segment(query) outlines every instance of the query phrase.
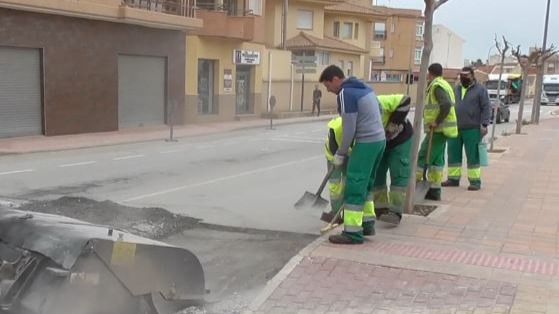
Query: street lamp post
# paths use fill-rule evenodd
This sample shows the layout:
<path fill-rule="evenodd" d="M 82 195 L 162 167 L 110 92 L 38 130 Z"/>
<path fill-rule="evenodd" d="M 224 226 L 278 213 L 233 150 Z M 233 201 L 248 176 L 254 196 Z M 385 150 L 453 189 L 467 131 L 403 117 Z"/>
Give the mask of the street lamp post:
<path fill-rule="evenodd" d="M 543 81 L 544 70 L 543 69 L 545 64 L 544 59 L 543 61 L 541 57 L 537 65 L 538 70 L 536 80 L 534 100 L 533 106 L 535 107 L 534 114 L 532 117 L 532 122 L 539 123 L 540 110 L 540 106 Z M 547 0 L 546 17 L 545 16 L 544 34 L 542 48 L 542 52 L 545 52 L 547 48 L 547 41 L 549 20 L 551 0 Z"/>

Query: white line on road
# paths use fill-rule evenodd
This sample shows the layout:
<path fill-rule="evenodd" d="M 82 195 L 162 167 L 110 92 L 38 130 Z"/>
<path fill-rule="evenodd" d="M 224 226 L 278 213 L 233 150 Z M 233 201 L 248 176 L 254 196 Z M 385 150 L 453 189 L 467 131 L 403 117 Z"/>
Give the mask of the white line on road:
<path fill-rule="evenodd" d="M 21 173 L 33 172 L 35 170 L 31 169 L 26 169 L 22 170 L 17 170 L 4 172 L 0 172 L 0 175 L 5 175 Z"/>
<path fill-rule="evenodd" d="M 138 155 L 133 155 L 125 156 L 114 158 L 112 159 L 115 161 L 131 159 L 137 158 L 141 158 L 145 156 L 145 155 L 140 154 Z"/>
<path fill-rule="evenodd" d="M 85 161 L 83 162 L 82 162 L 66 164 L 59 165 L 58 167 L 62 168 L 69 167 L 79 166 L 88 165 L 96 163 L 96 161 Z"/>
<path fill-rule="evenodd" d="M 166 154 L 177 153 L 186 151 L 186 149 L 179 149 L 175 150 L 171 150 L 158 152 L 161 154 Z"/>
<path fill-rule="evenodd" d="M 141 195 L 123 200 L 122 202 L 129 202 L 138 200 L 162 195 L 187 189 L 216 183 L 232 179 L 238 178 L 255 174 L 293 165 L 310 161 L 317 159 L 324 158 L 324 155 L 319 155 L 303 159 L 280 164 L 268 167 L 256 169 L 249 171 L 239 173 L 234 175 L 226 176 L 202 182 L 189 184 L 169 189 L 147 194 Z"/>
<path fill-rule="evenodd" d="M 324 143 L 324 141 L 318 140 L 305 139 L 301 139 L 281 138 L 272 138 L 269 140 L 276 141 L 290 142 L 309 143 L 315 143 L 320 144 Z"/>

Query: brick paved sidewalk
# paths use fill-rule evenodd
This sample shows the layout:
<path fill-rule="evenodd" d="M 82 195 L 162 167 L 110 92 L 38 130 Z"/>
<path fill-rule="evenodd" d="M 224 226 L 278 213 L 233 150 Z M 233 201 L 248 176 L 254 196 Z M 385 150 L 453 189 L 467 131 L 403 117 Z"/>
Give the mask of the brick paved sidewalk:
<path fill-rule="evenodd" d="M 248 312 L 259 313 L 559 313 L 559 177 L 559 119 L 555 118 L 524 129 L 528 134 L 500 138 L 496 146 L 509 148 L 503 154 L 491 154 L 491 166 L 483 169 L 483 191 L 471 192 L 466 190 L 467 183 L 464 179 L 461 188 L 445 188 L 439 208 L 428 217 L 406 216 L 399 228 L 391 228 L 380 223 L 376 236 L 360 246 L 346 246 L 332 245 L 322 237 L 294 258 L 267 286 Z"/>

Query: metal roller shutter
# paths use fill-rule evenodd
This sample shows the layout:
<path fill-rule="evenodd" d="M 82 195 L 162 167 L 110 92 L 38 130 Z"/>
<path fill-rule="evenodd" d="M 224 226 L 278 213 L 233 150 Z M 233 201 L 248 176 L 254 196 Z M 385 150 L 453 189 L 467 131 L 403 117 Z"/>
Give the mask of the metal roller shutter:
<path fill-rule="evenodd" d="M 118 57 L 118 102 L 119 128 L 148 126 L 151 125 L 160 125 L 164 124 L 164 113 L 166 93 L 166 59 L 158 57 L 132 56 L 126 56 L 122 55 Z"/>
<path fill-rule="evenodd" d="M 35 49 L 0 47 L 0 138 L 5 137 L 12 137 L 34 135 L 42 134 L 43 129 L 42 125 L 41 72 L 40 51 Z"/>

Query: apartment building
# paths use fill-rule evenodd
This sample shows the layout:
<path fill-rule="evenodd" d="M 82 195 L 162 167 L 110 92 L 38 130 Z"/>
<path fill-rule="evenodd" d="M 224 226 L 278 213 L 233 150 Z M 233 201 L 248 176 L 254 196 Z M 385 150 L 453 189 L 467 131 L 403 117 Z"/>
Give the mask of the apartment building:
<path fill-rule="evenodd" d="M 164 124 L 169 117 L 169 104 L 176 104 L 175 113 L 184 111 L 185 84 L 186 52 L 186 41 L 185 32 L 201 28 L 202 21 L 194 17 L 193 0 L 175 0 L 157 1 L 135 0 L 0 0 L 0 137 L 36 135 L 55 135 L 119 130 L 123 128 Z"/>
<path fill-rule="evenodd" d="M 187 109 L 184 113 L 184 119 L 188 122 L 201 122 L 231 120 L 260 114 L 262 98 L 262 68 L 263 56 L 266 52 L 265 41 L 265 0 L 197 0 L 196 16 L 204 21 L 204 28 L 191 32 L 187 37 L 187 77 L 194 79 L 188 81 L 186 87 L 186 97 Z"/>

